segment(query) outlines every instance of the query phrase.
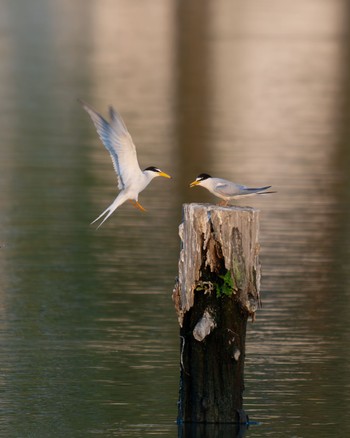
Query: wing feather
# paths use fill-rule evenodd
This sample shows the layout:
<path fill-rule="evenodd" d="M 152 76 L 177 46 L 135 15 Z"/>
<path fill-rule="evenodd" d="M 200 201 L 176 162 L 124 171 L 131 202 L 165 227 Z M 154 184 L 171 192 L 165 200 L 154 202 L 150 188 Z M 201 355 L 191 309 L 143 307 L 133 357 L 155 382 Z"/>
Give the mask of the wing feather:
<path fill-rule="evenodd" d="M 137 174 L 141 172 L 137 158 L 136 149 L 131 137 L 121 116 L 111 106 L 109 112 L 111 119 L 111 123 L 108 122 L 90 106 L 81 100 L 80 103 L 90 116 L 94 124 L 98 134 L 102 142 L 110 154 L 115 171 L 118 177 L 118 186 L 121 191 L 130 185 Z"/>
<path fill-rule="evenodd" d="M 223 196 L 229 197 L 242 196 L 246 196 L 259 193 L 271 187 L 272 186 L 266 186 L 262 187 L 252 188 L 225 180 L 221 180 L 221 181 L 217 183 L 215 189 L 217 193 Z"/>
<path fill-rule="evenodd" d="M 216 192 L 224 196 L 230 197 L 239 195 L 243 193 L 244 193 L 245 187 L 238 184 L 236 184 L 228 181 L 226 182 L 221 182 L 217 184 L 215 188 Z"/>

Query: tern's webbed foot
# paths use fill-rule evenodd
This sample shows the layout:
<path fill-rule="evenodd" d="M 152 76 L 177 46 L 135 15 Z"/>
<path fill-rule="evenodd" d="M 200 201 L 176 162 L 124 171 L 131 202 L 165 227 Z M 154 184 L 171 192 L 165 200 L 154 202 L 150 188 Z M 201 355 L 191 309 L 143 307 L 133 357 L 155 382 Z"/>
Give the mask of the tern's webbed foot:
<path fill-rule="evenodd" d="M 220 201 L 217 205 L 222 206 L 226 206 L 224 207 L 228 206 L 228 202 L 229 201 L 224 200 Z"/>

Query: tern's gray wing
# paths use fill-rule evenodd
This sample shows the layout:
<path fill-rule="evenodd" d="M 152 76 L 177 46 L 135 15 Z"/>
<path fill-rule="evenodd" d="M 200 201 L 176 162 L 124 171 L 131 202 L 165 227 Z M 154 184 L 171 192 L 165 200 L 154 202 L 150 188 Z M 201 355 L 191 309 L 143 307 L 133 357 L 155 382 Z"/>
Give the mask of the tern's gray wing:
<path fill-rule="evenodd" d="M 246 187 L 229 181 L 223 180 L 219 180 L 216 185 L 215 187 L 215 191 L 219 194 L 226 197 L 231 197 L 243 194 L 247 193 L 246 192 Z"/>
<path fill-rule="evenodd" d="M 249 188 L 249 187 L 224 180 L 220 180 L 216 185 L 215 189 L 217 193 L 227 197 L 244 196 L 260 193 L 266 190 L 272 186 L 267 186 L 255 188 Z"/>
<path fill-rule="evenodd" d="M 130 185 L 137 174 L 141 172 L 137 158 L 136 149 L 131 137 L 121 117 L 117 112 L 110 108 L 111 123 L 109 123 L 98 113 L 92 108 L 84 102 L 81 101 L 82 106 L 89 114 L 94 124 L 98 134 L 104 145 L 110 154 L 112 159 L 113 165 L 118 177 L 118 186 L 120 190 L 122 190 Z"/>

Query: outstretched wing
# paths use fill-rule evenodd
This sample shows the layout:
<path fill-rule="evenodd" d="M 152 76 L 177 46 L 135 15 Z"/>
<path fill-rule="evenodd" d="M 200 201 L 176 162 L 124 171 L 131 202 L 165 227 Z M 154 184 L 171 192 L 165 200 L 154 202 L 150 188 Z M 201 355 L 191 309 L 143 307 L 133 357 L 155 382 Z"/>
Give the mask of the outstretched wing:
<path fill-rule="evenodd" d="M 120 115 L 111 107 L 109 112 L 111 119 L 111 123 L 109 123 L 98 113 L 94 109 L 84 102 L 79 100 L 83 107 L 89 114 L 94 124 L 98 134 L 101 140 L 111 156 L 114 168 L 118 177 L 118 186 L 121 191 L 130 185 L 135 177 L 141 172 L 137 158 L 136 149 L 131 137 Z"/>

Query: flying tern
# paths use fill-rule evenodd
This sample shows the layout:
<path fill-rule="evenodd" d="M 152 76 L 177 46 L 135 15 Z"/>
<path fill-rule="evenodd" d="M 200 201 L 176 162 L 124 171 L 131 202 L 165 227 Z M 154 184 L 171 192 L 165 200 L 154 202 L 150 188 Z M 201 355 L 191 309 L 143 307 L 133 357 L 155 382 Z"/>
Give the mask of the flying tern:
<path fill-rule="evenodd" d="M 172 177 L 156 167 L 152 166 L 146 168 L 142 171 L 139 165 L 135 146 L 132 139 L 122 118 L 118 112 L 111 106 L 109 109 L 110 123 L 106 120 L 90 106 L 83 101 L 78 100 L 91 118 L 102 142 L 110 154 L 116 174 L 118 178 L 118 187 L 120 191 L 118 195 L 110 206 L 97 217 L 92 223 L 94 223 L 106 215 L 97 228 L 99 228 L 111 215 L 116 209 L 126 201 L 130 201 L 134 206 L 144 212 L 145 210 L 138 201 L 139 193 L 143 191 L 154 178 L 160 176 L 167 178 Z"/>

